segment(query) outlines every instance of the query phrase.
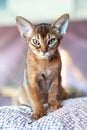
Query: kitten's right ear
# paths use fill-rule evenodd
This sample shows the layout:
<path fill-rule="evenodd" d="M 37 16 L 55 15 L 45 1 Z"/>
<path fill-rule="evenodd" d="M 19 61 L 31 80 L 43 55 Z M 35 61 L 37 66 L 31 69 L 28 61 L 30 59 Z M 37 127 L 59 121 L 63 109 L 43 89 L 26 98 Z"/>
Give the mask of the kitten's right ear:
<path fill-rule="evenodd" d="M 27 38 L 28 37 L 32 34 L 33 30 L 33 25 L 30 23 L 32 22 L 30 22 L 24 18 L 20 16 L 18 16 L 17 15 L 16 20 L 18 27 L 20 33 L 23 38 Z"/>
<path fill-rule="evenodd" d="M 59 18 L 58 18 L 56 22 L 52 24 L 52 26 L 55 30 L 57 32 L 60 34 L 60 38 L 61 38 L 65 35 L 67 28 L 69 24 L 69 14 L 65 14 L 63 15 Z"/>

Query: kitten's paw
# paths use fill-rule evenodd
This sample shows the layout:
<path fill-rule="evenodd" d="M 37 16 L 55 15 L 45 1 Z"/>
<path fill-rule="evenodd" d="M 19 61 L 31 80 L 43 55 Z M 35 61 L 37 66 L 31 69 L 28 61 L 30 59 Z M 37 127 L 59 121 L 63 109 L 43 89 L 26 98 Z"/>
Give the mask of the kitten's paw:
<path fill-rule="evenodd" d="M 36 120 L 46 115 L 46 112 L 44 110 L 40 110 L 42 111 L 32 114 L 32 117 L 31 118 Z"/>
<path fill-rule="evenodd" d="M 49 110 L 53 111 L 59 109 L 57 108 L 61 108 L 62 107 L 60 103 L 61 102 L 59 102 L 56 100 L 51 100 L 48 104 Z"/>

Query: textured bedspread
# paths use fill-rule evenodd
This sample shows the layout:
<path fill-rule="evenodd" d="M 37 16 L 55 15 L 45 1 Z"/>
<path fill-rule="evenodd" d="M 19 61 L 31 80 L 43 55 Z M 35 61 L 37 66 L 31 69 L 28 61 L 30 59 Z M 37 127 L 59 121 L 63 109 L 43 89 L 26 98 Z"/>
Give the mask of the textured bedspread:
<path fill-rule="evenodd" d="M 63 107 L 59 109 L 54 112 L 51 112 L 47 111 L 47 115 L 40 119 L 35 121 L 36 120 L 31 120 L 31 116 L 32 112 L 31 108 L 29 108 L 25 106 L 20 106 L 22 107 L 16 106 L 6 106 L 0 107 L 0 130 L 87 130 L 87 98 L 85 97 L 81 98 L 69 99 L 61 102 L 63 106 Z"/>

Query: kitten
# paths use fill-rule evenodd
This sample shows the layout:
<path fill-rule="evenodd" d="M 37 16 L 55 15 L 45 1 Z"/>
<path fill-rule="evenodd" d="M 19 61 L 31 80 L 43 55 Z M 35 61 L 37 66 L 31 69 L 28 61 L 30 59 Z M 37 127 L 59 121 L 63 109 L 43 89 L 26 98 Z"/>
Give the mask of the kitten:
<path fill-rule="evenodd" d="M 61 107 L 60 100 L 66 98 L 67 95 L 61 84 L 61 68 L 62 64 L 61 63 L 61 58 L 58 49 L 61 40 L 66 32 L 69 22 L 69 15 L 67 14 L 62 15 L 57 21 L 51 24 L 42 23 L 42 24 L 35 25 L 30 22 L 24 18 L 19 16 L 16 17 L 16 20 L 18 27 L 20 33 L 22 38 L 24 38 L 24 40 L 26 40 L 28 47 L 25 65 L 24 74 L 24 81 L 22 87 L 20 87 L 19 96 L 19 103 L 22 104 L 27 104 L 25 105 L 31 104 L 33 111 L 32 117 L 33 119 L 37 119 L 45 115 L 46 113 L 43 104 L 48 103 L 48 108 L 53 111 Z"/>

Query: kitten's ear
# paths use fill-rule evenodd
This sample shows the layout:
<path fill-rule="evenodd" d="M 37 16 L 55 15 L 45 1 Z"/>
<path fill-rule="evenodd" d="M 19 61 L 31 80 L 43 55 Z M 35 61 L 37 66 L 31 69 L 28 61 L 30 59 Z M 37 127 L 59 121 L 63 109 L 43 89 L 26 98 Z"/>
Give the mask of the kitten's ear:
<path fill-rule="evenodd" d="M 55 31 L 59 33 L 61 38 L 62 37 L 63 37 L 66 32 L 67 26 L 68 28 L 69 20 L 69 14 L 65 14 L 59 18 L 56 22 L 52 24 L 52 27 L 54 27 Z"/>
<path fill-rule="evenodd" d="M 32 34 L 33 30 L 33 25 L 30 23 L 32 22 L 30 22 L 24 18 L 20 16 L 18 16 L 17 15 L 16 20 L 18 27 L 20 33 L 23 38 L 26 38 Z"/>

